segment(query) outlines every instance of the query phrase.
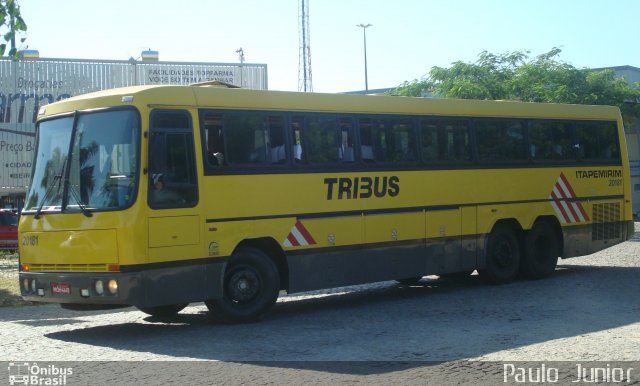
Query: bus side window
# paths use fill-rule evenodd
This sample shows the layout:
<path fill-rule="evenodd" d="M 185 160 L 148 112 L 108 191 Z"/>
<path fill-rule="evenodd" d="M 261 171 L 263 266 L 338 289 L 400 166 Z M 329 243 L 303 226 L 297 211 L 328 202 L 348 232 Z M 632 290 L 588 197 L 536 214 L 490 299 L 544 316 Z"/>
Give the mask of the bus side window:
<path fill-rule="evenodd" d="M 339 150 L 339 158 L 344 162 L 355 162 L 354 144 L 353 137 L 351 130 L 352 123 L 350 118 L 340 118 L 338 122 L 340 133 L 340 138 L 341 144 Z"/>
<path fill-rule="evenodd" d="M 209 164 L 215 166 L 221 166 L 225 165 L 223 132 L 222 121 L 222 114 L 205 113 L 202 118 L 202 122 L 204 134 L 203 138 L 205 142 L 206 150 L 206 159 Z"/>
<path fill-rule="evenodd" d="M 282 116 L 270 116 L 266 117 L 268 130 L 266 134 L 268 137 L 267 143 L 270 143 L 270 162 L 273 164 L 281 164 L 286 163 L 287 159 L 285 147 L 284 120 Z"/>
<path fill-rule="evenodd" d="M 230 166 L 252 167 L 287 163 L 288 158 L 286 153 L 284 127 L 284 117 L 280 115 L 268 115 L 258 112 L 230 112 L 224 114 L 222 118 L 222 129 L 227 153 L 225 159 Z"/>
<path fill-rule="evenodd" d="M 375 162 L 372 136 L 372 126 L 371 119 L 367 118 L 361 118 L 358 123 L 359 127 L 361 146 L 361 157 L 364 162 Z"/>
<path fill-rule="evenodd" d="M 352 124 L 350 118 L 339 118 L 327 116 L 317 116 L 308 118 L 305 130 L 305 142 L 308 147 L 308 159 L 311 164 L 320 164 L 344 162 L 353 162 L 355 159 L 353 151 L 353 145 Z"/>
<path fill-rule="evenodd" d="M 469 131 L 468 122 L 464 120 L 454 120 L 428 119 L 421 122 L 420 129 L 422 152 L 423 159 L 427 162 L 444 162 L 448 163 L 467 162 L 471 160 L 470 136 Z"/>
<path fill-rule="evenodd" d="M 372 155 L 377 162 L 413 162 L 417 161 L 417 152 L 416 135 L 413 120 L 409 119 L 362 119 L 360 122 L 360 130 L 363 146 L 372 146 L 371 153 L 368 148 L 362 148 L 362 157 L 365 162 L 369 161 Z"/>
<path fill-rule="evenodd" d="M 302 135 L 304 119 L 303 117 L 293 117 L 291 120 L 292 149 L 293 155 L 293 160 L 295 164 L 303 163 L 304 157 L 303 159 L 304 154 L 302 140 Z"/>
<path fill-rule="evenodd" d="M 620 161 L 620 153 L 618 145 L 618 139 L 617 128 L 615 122 L 578 122 L 576 125 L 576 134 L 578 142 L 577 147 L 579 151 L 580 158 L 598 161 Z"/>
<path fill-rule="evenodd" d="M 575 159 L 575 152 L 571 151 L 573 143 L 573 131 L 569 122 L 539 121 L 530 121 L 529 130 L 529 140 L 531 144 L 531 157 L 534 161 L 563 160 L 570 160 Z"/>
<path fill-rule="evenodd" d="M 480 161 L 499 162 L 525 161 L 527 157 L 524 134 L 524 126 L 523 121 L 507 119 L 477 119 L 475 122 L 478 156 Z"/>

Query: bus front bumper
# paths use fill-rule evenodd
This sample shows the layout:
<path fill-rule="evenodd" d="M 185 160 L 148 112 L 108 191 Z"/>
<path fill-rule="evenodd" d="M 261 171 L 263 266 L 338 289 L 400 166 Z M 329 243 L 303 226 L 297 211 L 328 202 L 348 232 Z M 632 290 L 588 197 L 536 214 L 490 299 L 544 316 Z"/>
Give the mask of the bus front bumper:
<path fill-rule="evenodd" d="M 141 288 L 142 277 L 141 273 L 60 273 L 20 272 L 19 276 L 21 292 L 23 299 L 29 301 L 68 304 L 88 304 L 105 306 L 110 305 L 135 305 L 141 303 L 141 294 L 136 293 L 136 288 Z"/>
<path fill-rule="evenodd" d="M 151 307 L 165 305 L 195 302 L 222 297 L 222 263 L 209 264 L 167 269 L 155 269 L 130 272 L 19 272 L 21 294 L 24 300 L 38 302 L 59 303 L 70 308 L 74 305 L 92 305 L 96 308 L 113 308 L 119 306 Z"/>

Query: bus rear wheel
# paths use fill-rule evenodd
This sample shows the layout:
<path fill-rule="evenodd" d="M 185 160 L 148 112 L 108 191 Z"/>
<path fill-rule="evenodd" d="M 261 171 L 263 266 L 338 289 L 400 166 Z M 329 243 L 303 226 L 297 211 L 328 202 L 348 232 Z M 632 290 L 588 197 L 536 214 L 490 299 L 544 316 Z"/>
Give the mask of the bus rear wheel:
<path fill-rule="evenodd" d="M 184 303 L 182 304 L 168 305 L 152 307 L 145 307 L 139 308 L 139 310 L 149 315 L 156 317 L 167 317 L 174 316 L 185 308 L 189 303 Z"/>
<path fill-rule="evenodd" d="M 235 322 L 240 323 L 256 321 L 262 318 L 274 305 L 278 297 L 280 286 L 280 280 L 277 268 L 272 260 L 263 252 L 253 248 L 239 247 L 232 255 L 224 274 L 223 297 L 206 301 L 205 303 L 212 314 L 215 318 L 225 322 Z"/>
<path fill-rule="evenodd" d="M 556 234 L 553 229 L 548 223 L 538 222 L 526 233 L 523 246 L 524 248 L 520 271 L 523 276 L 530 279 L 540 279 L 551 275 L 555 270 L 560 252 L 560 243 Z"/>
<path fill-rule="evenodd" d="M 519 271 L 520 256 L 519 245 L 515 232 L 511 228 L 501 225 L 497 225 L 491 232 L 487 242 L 485 267 L 479 270 L 480 277 L 485 281 L 491 284 L 503 284 L 512 281 L 517 275 Z"/>

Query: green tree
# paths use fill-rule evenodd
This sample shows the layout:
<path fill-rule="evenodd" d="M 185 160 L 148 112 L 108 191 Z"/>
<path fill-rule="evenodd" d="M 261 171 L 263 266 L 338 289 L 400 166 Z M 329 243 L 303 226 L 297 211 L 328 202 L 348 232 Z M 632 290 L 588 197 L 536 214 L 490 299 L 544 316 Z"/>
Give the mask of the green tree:
<path fill-rule="evenodd" d="M 502 54 L 494 54 L 482 51 L 475 63 L 454 62 L 449 68 L 433 67 L 425 78 L 404 83 L 394 90 L 394 94 L 408 96 L 419 96 L 430 95 L 447 98 L 496 100 L 514 100 L 536 102 L 611 105 L 620 107 L 626 123 L 633 123 L 640 114 L 640 87 L 629 85 L 624 79 L 615 76 L 614 70 L 603 70 L 579 69 L 557 59 L 562 51 L 558 48 L 554 48 L 548 52 L 530 59 L 528 51 L 509 52 Z"/>
<path fill-rule="evenodd" d="M 27 26 L 22 17 L 20 12 L 20 8 L 17 0 L 0 0 L 0 30 L 5 31 L 2 35 L 5 43 L 0 44 L 0 56 L 4 56 L 5 52 L 7 52 L 7 44 L 9 44 L 8 56 L 13 57 L 17 57 L 18 53 L 18 48 L 16 45 L 16 39 L 18 34 L 27 30 Z M 19 40 L 22 44 L 27 38 L 23 37 Z"/>

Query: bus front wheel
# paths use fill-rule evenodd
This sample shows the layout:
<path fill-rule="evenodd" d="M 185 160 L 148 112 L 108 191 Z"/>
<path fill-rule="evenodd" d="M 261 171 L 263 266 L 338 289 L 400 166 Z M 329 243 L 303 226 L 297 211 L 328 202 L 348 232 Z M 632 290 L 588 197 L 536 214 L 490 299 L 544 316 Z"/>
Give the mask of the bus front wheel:
<path fill-rule="evenodd" d="M 224 274 L 223 298 L 205 301 L 205 303 L 214 317 L 225 322 L 251 322 L 261 319 L 274 305 L 278 297 L 280 286 L 280 280 L 277 268 L 272 260 L 260 250 L 246 247 L 239 247 L 232 255 Z"/>
<path fill-rule="evenodd" d="M 479 271 L 480 277 L 485 281 L 491 284 L 503 284 L 512 281 L 517 275 L 519 271 L 520 255 L 518 241 L 514 231 L 510 228 L 505 226 L 499 225 L 492 230 L 487 241 L 485 267 Z"/>
<path fill-rule="evenodd" d="M 523 258 L 521 264 L 520 271 L 524 277 L 531 279 L 540 279 L 551 275 L 555 270 L 560 252 L 560 243 L 553 229 L 549 224 L 542 222 L 538 222 L 525 234 L 524 243 Z"/>

